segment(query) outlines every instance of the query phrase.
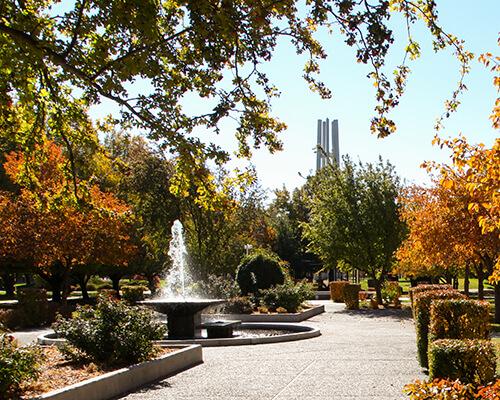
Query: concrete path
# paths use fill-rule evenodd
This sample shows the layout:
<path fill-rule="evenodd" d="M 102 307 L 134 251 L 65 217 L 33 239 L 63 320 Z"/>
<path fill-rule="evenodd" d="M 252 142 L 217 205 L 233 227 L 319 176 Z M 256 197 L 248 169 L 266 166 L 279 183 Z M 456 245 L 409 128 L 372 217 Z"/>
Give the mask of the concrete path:
<path fill-rule="evenodd" d="M 334 304 L 328 301 L 315 301 L 326 305 L 326 312 L 302 323 L 319 327 L 323 335 L 317 338 L 288 343 L 212 348 L 203 348 L 205 363 L 172 377 L 148 386 L 121 398 L 128 400 L 196 400 L 269 400 L 360 399 L 391 400 L 408 398 L 401 391 L 403 386 L 417 378 L 425 378 L 417 364 L 414 326 L 409 314 L 398 311 L 345 311 L 343 304 Z"/>

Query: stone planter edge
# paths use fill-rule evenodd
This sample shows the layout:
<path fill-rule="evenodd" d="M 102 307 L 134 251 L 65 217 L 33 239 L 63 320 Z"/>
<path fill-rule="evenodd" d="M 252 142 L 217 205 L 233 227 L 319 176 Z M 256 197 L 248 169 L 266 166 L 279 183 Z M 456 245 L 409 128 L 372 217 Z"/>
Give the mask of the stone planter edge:
<path fill-rule="evenodd" d="M 180 348 L 175 352 L 166 354 L 156 359 L 144 362 L 128 367 L 123 368 L 59 389 L 44 394 L 34 398 L 37 400 L 106 400 L 131 391 L 144 385 L 175 374 L 195 366 L 203 362 L 202 349 L 201 345 L 170 345 L 167 347 Z"/>
<path fill-rule="evenodd" d="M 239 320 L 242 322 L 277 322 L 290 323 L 301 322 L 324 312 L 324 305 L 317 305 L 298 313 L 278 314 L 204 314 L 202 317 L 203 322 L 211 320 L 216 320 L 220 319 L 225 320 Z"/>

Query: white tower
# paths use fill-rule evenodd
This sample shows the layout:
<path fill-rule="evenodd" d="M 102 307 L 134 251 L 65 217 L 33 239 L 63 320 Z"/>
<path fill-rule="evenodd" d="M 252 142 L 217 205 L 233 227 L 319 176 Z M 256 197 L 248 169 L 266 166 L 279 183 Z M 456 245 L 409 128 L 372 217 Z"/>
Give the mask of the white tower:
<path fill-rule="evenodd" d="M 339 145 L 339 137 L 338 120 L 334 119 L 331 123 L 331 141 L 330 138 L 330 122 L 327 117 L 326 121 L 318 120 L 317 125 L 317 148 L 316 152 L 317 156 L 316 165 L 316 170 L 319 170 L 330 162 L 335 162 L 338 164 L 340 160 Z"/>

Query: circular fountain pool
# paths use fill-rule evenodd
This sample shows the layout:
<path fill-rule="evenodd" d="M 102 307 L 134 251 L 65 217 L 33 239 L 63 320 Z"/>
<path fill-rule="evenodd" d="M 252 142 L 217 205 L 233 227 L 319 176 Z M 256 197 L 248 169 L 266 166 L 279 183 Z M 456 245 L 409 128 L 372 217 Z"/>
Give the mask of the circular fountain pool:
<path fill-rule="evenodd" d="M 187 340 L 165 340 L 159 341 L 162 345 L 186 343 L 195 344 L 199 344 L 205 347 L 242 345 L 248 345 L 285 342 L 290 341 L 301 340 L 316 337 L 321 335 L 319 329 L 299 324 L 273 323 L 241 323 L 240 327 L 234 330 L 233 337 L 227 338 L 208 338 L 204 337 Z"/>
<path fill-rule="evenodd" d="M 279 323 L 241 323 L 240 327 L 234 330 L 233 337 L 227 338 L 206 338 L 206 332 L 202 329 L 202 337 L 192 339 L 174 340 L 166 339 L 155 342 L 164 348 L 174 344 L 199 344 L 204 347 L 248 345 L 285 342 L 313 338 L 321 335 L 319 329 L 299 324 Z M 62 345 L 66 340 L 59 338 L 53 333 L 49 333 L 38 337 L 38 343 L 44 345 Z"/>

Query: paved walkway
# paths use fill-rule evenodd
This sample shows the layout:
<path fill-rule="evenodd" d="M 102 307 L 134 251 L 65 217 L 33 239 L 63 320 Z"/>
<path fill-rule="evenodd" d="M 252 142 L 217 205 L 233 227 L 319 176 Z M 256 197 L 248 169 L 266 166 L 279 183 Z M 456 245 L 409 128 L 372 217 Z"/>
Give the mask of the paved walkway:
<path fill-rule="evenodd" d="M 158 399 L 193 400 L 289 400 L 362 399 L 385 400 L 406 399 L 401 390 L 403 386 L 417 378 L 425 378 L 417 364 L 414 326 L 409 314 L 398 311 L 345 311 L 343 305 L 324 301 L 316 301 L 326 305 L 326 312 L 303 323 L 319 327 L 323 335 L 317 338 L 287 343 L 213 348 L 203 348 L 204 363 L 177 375 L 146 387 L 121 398 L 128 400 L 154 400 Z"/>

